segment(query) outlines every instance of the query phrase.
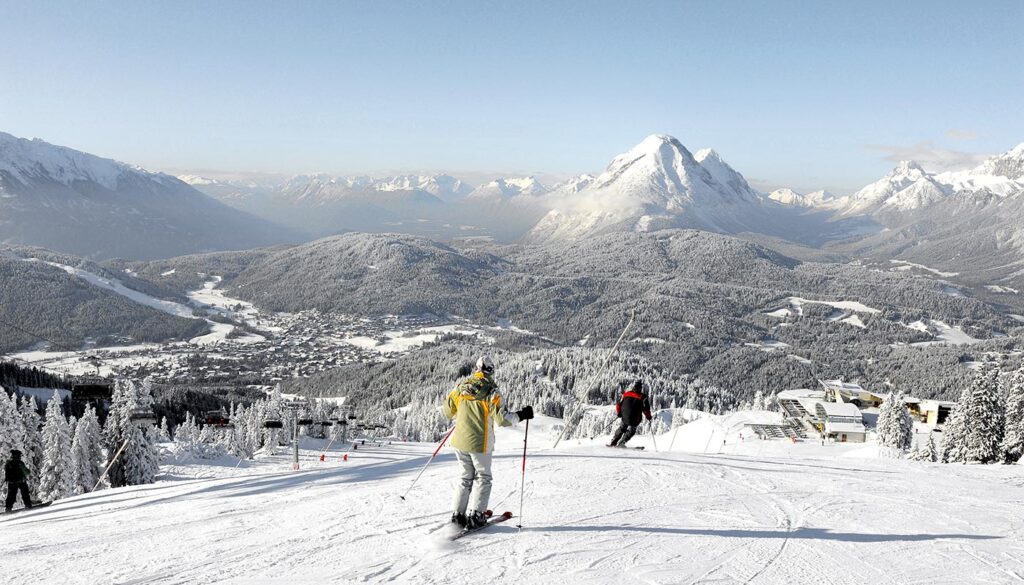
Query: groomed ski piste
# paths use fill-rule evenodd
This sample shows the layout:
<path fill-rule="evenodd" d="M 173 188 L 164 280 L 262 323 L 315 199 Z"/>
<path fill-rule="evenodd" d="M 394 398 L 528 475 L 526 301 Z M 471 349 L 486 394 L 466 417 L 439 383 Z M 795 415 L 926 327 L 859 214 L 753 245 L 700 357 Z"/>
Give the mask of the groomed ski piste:
<path fill-rule="evenodd" d="M 288 450 L 236 466 L 238 460 L 197 461 L 182 453 L 170 452 L 156 484 L 102 491 L 58 501 L 48 508 L 0 517 L 0 582 L 22 585 L 30 583 L 132 584 L 269 583 L 505 583 L 528 584 L 606 583 L 915 584 L 1014 583 L 1024 581 L 1024 475 L 1020 466 L 942 465 L 879 457 L 875 446 L 758 440 L 740 430 L 747 419 L 768 413 L 740 413 L 698 420 L 657 437 L 637 436 L 630 443 L 646 450 L 606 448 L 607 437 L 563 441 L 556 451 L 551 449 L 558 420 L 539 417 L 531 423 L 523 516 L 518 516 L 523 426 L 498 431 L 491 509 L 517 517 L 451 543 L 448 520 L 456 467 L 451 450 L 445 447 L 404 501 L 400 499 L 437 445 L 369 440 L 342 460 L 346 446 L 332 446 L 324 462 L 318 461 L 323 445 L 314 439 L 303 442 L 301 471 L 292 471 Z"/>

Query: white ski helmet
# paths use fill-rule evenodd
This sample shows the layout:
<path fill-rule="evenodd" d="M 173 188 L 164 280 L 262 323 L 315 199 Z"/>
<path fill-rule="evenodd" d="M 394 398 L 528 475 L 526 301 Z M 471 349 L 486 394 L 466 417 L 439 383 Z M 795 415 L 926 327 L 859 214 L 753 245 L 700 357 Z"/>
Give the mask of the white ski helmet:
<path fill-rule="evenodd" d="M 477 370 L 486 374 L 490 374 L 494 372 L 495 367 L 493 362 L 490 357 L 486 356 L 481 356 L 476 363 L 476 368 Z"/>

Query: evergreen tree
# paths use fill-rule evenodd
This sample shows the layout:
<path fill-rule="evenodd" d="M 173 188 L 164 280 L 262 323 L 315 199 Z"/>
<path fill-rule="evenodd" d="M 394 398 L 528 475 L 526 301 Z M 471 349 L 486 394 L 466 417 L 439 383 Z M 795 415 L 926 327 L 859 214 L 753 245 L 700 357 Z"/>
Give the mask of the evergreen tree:
<path fill-rule="evenodd" d="M 998 368 L 993 365 L 986 365 L 977 374 L 972 384 L 964 390 L 945 432 L 943 451 L 945 462 L 964 462 L 991 463 L 1001 459 L 1005 413 Z"/>
<path fill-rule="evenodd" d="M 22 423 L 22 433 L 23 441 L 22 445 L 23 459 L 31 471 L 28 482 L 30 491 L 33 496 L 38 494 L 40 475 L 38 471 L 42 465 L 43 458 L 42 421 L 38 411 L 35 397 L 23 397 L 21 401 L 20 415 Z"/>
<path fill-rule="evenodd" d="M 72 465 L 71 449 L 72 443 L 68 423 L 62 412 L 62 400 L 55 390 L 53 396 L 47 404 L 43 436 L 44 455 L 42 465 L 39 471 L 39 481 L 38 496 L 45 501 L 57 500 L 74 494 L 74 469 Z"/>
<path fill-rule="evenodd" d="M 168 425 L 167 417 L 165 416 L 161 417 L 160 426 L 156 429 L 156 433 L 155 437 L 158 442 L 169 442 L 172 440 L 170 431 Z"/>
<path fill-rule="evenodd" d="M 22 445 L 23 435 L 22 421 L 15 405 L 14 399 L 0 386 L 0 463 L 4 463 L 9 459 L 11 451 L 15 449 L 24 450 Z M 0 464 L 0 497 L 6 497 L 7 484 L 5 480 L 3 466 Z"/>
<path fill-rule="evenodd" d="M 929 432 L 927 441 L 923 452 L 926 461 L 933 462 L 938 462 L 939 454 L 938 446 L 936 445 L 935 434 L 931 432 Z"/>
<path fill-rule="evenodd" d="M 72 454 L 73 482 L 76 493 L 85 493 L 92 490 L 104 470 L 104 457 L 100 427 L 94 407 L 87 407 L 76 427 L 72 444 Z"/>
<path fill-rule="evenodd" d="M 1003 461 L 1007 463 L 1014 463 L 1020 460 L 1024 452 L 1024 366 L 1015 372 L 1011 379 L 1007 393 L 1004 435 L 1002 445 Z"/>
<path fill-rule="evenodd" d="M 888 450 L 894 455 L 901 456 L 910 448 L 913 440 L 913 420 L 905 404 L 903 391 L 898 391 L 890 394 L 889 398 L 881 406 L 876 427 L 879 445 Z"/>
<path fill-rule="evenodd" d="M 125 478 L 128 485 L 140 485 L 153 483 L 159 470 L 159 453 L 154 440 L 155 429 L 149 425 L 142 425 L 133 421 L 132 439 L 125 453 L 128 457 L 125 463 Z M 141 411 L 152 413 L 154 402 L 152 395 L 152 381 L 147 378 L 137 386 L 133 411 Z"/>
<path fill-rule="evenodd" d="M 115 386 L 113 398 L 104 433 L 109 456 L 113 459 L 123 447 L 120 457 L 111 465 L 108 474 L 111 486 L 115 487 L 153 483 L 158 469 L 158 451 L 149 430 L 143 430 L 140 424 L 132 420 L 134 412 L 152 412 L 153 403 L 150 380 L 145 380 L 141 385 L 127 380 L 119 380 Z"/>

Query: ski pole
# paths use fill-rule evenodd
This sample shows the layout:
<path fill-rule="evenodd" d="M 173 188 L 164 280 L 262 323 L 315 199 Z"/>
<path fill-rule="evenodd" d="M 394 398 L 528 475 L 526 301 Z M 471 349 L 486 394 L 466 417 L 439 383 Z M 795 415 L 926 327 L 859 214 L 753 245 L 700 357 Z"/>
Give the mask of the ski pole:
<path fill-rule="evenodd" d="M 99 487 L 101 483 L 126 447 L 131 437 L 127 437 L 119 449 L 97 481 L 92 491 L 96 491 Z"/>
<path fill-rule="evenodd" d="M 628 322 L 614 345 L 603 361 L 600 367 L 594 375 L 592 382 L 602 373 L 623 340 L 634 321 L 635 317 L 635 309 L 632 309 Z M 567 416 L 564 422 L 562 431 L 556 440 L 552 448 L 556 448 L 562 439 L 565 437 L 570 425 L 571 421 Z M 587 386 L 583 389 L 588 392 L 589 386 Z M 585 400 L 585 396 L 581 400 Z"/>
<path fill-rule="evenodd" d="M 521 530 L 523 526 L 522 523 L 523 507 L 525 487 L 525 474 L 527 450 L 527 444 L 529 425 L 530 420 L 527 418 L 524 434 L 524 442 L 522 466 L 521 489 L 519 516 L 519 522 L 516 526 Z"/>
<path fill-rule="evenodd" d="M 426 469 L 434 459 L 455 429 L 454 424 L 444 437 L 434 452 L 420 471 L 410 486 L 404 494 L 399 497 L 403 500 L 407 499 L 406 497 L 416 484 Z"/>
<path fill-rule="evenodd" d="M 659 452 L 657 445 L 656 439 L 656 435 L 653 426 L 653 417 L 650 422 L 650 430 L 655 452 Z"/>

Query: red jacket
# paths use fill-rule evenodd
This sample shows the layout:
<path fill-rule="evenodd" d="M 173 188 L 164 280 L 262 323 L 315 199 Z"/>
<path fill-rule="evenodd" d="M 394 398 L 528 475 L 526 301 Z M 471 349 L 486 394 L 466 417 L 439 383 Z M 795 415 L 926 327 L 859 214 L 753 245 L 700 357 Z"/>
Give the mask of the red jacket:
<path fill-rule="evenodd" d="M 624 393 L 617 403 L 616 408 L 617 415 L 631 425 L 638 425 L 641 421 L 641 414 L 649 420 L 652 418 L 649 399 L 644 395 L 631 390 Z"/>

